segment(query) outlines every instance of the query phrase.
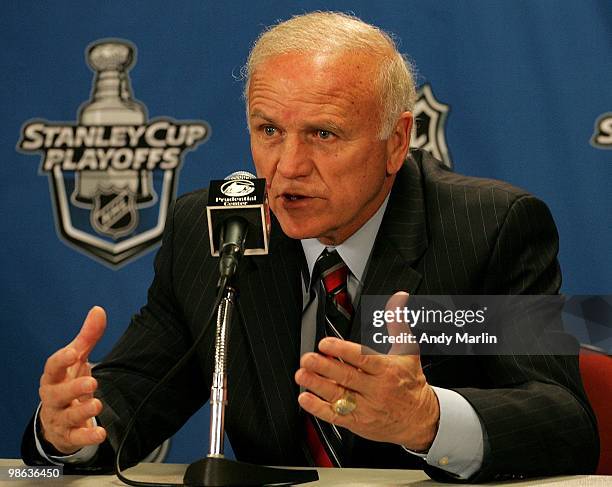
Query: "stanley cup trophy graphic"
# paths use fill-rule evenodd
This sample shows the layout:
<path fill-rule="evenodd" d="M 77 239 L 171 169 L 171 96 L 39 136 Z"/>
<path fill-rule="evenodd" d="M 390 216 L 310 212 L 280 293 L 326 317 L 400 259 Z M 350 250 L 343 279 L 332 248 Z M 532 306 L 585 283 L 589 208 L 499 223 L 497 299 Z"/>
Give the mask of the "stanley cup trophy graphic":
<path fill-rule="evenodd" d="M 136 204 L 140 205 L 153 202 L 156 196 L 153 188 L 152 173 L 146 170 L 118 170 L 111 167 L 105 171 L 85 170 L 75 173 L 75 187 L 71 201 L 77 206 L 91 209 L 91 224 L 98 232 L 116 239 L 132 232 L 138 223 Z M 146 108 L 143 104 L 133 99 L 127 73 L 134 61 L 134 48 L 125 42 L 107 41 L 92 45 L 87 52 L 87 62 L 96 73 L 93 86 L 91 100 L 82 105 L 79 111 L 79 124 L 86 126 L 136 125 L 144 125 L 147 120 Z"/>
<path fill-rule="evenodd" d="M 171 202 L 176 194 L 179 172 L 186 154 L 207 140 L 210 130 L 208 123 L 202 120 L 176 120 L 166 115 L 149 120 L 145 104 L 134 99 L 130 86 L 129 70 L 136 64 L 137 49 L 130 41 L 118 39 L 99 39 L 86 48 L 85 58 L 94 75 L 90 97 L 78 109 L 77 121 L 49 122 L 38 117 L 30 119 L 22 127 L 17 149 L 25 154 L 41 153 L 39 174 L 48 178 L 58 237 L 69 245 L 110 267 L 117 268 L 136 258 L 155 245 L 161 239 Z"/>

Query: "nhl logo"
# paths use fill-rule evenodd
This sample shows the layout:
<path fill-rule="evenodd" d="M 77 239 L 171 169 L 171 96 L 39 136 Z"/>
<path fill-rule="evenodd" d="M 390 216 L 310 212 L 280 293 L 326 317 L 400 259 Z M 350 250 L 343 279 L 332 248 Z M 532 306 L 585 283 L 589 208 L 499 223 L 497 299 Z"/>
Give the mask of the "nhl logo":
<path fill-rule="evenodd" d="M 135 194 L 125 190 L 116 191 L 112 189 L 109 191 L 100 190 L 95 196 L 94 201 L 94 207 L 90 214 L 91 224 L 96 231 L 102 235 L 109 235 L 115 240 L 131 233 L 136 228 L 138 221 L 138 214 L 136 208 Z"/>
<path fill-rule="evenodd" d="M 418 90 L 417 94 L 418 98 L 414 108 L 414 116 L 416 127 L 416 134 L 411 143 L 411 147 L 422 149 L 428 151 L 436 158 L 444 162 L 447 167 L 452 168 L 453 164 L 450 155 L 446 142 L 446 122 L 448 114 L 450 110 L 450 106 L 439 101 L 435 97 L 429 84 L 424 84 Z"/>
<path fill-rule="evenodd" d="M 136 47 L 127 41 L 112 39 L 96 41 L 86 51 L 87 62 L 95 74 L 91 98 L 79 107 L 77 122 L 58 123 L 41 120 L 32 120 L 24 124 L 17 149 L 27 153 L 38 152 L 42 154 L 40 174 L 49 178 L 57 231 L 61 239 L 86 254 L 114 268 L 121 266 L 152 248 L 161 238 L 169 205 L 175 194 L 179 170 L 186 152 L 193 149 L 206 140 L 210 131 L 205 121 L 178 121 L 165 117 L 148 120 L 146 107 L 133 97 L 128 74 L 136 59 Z"/>

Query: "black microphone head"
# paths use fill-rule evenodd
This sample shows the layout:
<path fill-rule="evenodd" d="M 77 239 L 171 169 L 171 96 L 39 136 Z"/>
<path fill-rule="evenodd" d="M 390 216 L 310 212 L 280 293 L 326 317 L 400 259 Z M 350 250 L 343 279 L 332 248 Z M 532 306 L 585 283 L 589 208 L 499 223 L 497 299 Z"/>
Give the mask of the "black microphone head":
<path fill-rule="evenodd" d="M 270 226 L 270 218 L 267 194 L 266 180 L 262 178 L 258 179 L 252 174 L 246 171 L 238 171 L 227 176 L 225 180 L 214 180 L 210 182 L 207 210 L 211 255 L 219 256 L 221 232 L 227 219 L 234 217 L 240 217 L 248 222 L 248 230 L 244 246 L 245 250 L 244 255 L 264 255 L 268 253 Z"/>

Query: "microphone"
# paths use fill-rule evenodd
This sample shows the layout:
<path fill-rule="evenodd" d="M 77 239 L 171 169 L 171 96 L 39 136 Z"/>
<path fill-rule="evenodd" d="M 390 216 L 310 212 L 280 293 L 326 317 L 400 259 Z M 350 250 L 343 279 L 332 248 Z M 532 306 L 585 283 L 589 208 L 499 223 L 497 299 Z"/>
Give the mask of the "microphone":
<path fill-rule="evenodd" d="M 208 204 L 206 209 L 207 214 L 211 256 L 220 256 L 220 276 L 230 278 L 235 272 L 240 259 L 242 255 L 266 255 L 268 251 L 270 228 L 270 218 L 265 179 L 258 179 L 252 174 L 245 171 L 239 171 L 231 174 L 224 180 L 214 180 L 210 182 Z"/>

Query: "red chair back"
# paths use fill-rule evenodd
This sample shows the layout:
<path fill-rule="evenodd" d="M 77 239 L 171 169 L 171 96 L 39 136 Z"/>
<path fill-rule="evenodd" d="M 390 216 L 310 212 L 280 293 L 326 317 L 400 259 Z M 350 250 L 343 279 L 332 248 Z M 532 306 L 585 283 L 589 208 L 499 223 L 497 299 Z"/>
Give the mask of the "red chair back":
<path fill-rule="evenodd" d="M 597 419 L 600 439 L 600 456 L 597 471 L 597 475 L 612 475 L 612 356 L 582 346 L 580 353 L 579 364 L 584 387 Z"/>

